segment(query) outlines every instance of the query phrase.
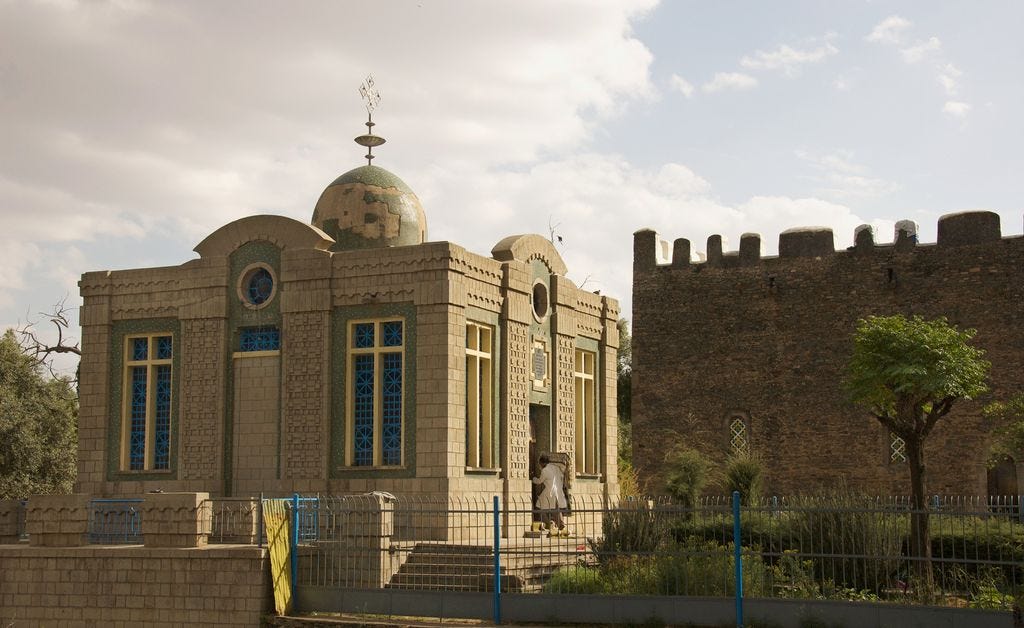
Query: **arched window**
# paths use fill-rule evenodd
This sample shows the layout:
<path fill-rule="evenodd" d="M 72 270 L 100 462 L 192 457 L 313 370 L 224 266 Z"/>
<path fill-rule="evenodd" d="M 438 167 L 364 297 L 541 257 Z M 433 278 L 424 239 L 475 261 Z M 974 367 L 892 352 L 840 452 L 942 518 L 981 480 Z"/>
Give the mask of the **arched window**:
<path fill-rule="evenodd" d="M 903 438 L 891 432 L 889 433 L 890 451 L 890 462 L 896 464 L 907 462 L 906 444 Z"/>
<path fill-rule="evenodd" d="M 743 413 L 734 413 L 729 416 L 728 422 L 729 430 L 729 441 L 731 453 L 738 455 L 744 455 L 750 453 L 749 417 Z"/>

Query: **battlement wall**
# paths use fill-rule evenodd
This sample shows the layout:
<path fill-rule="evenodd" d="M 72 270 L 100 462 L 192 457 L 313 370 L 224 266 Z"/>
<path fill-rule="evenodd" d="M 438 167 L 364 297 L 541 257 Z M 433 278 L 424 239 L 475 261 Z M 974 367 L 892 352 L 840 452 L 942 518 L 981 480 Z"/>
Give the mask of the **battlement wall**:
<path fill-rule="evenodd" d="M 835 250 L 833 229 L 825 227 L 798 227 L 781 232 L 778 239 L 778 256 L 763 256 L 761 234 L 745 233 L 741 236 L 739 250 L 727 252 L 723 250 L 722 235 L 712 235 L 707 239 L 705 260 L 693 262 L 692 242 L 684 238 L 675 239 L 670 246 L 651 229 L 642 229 L 634 233 L 634 272 L 650 271 L 658 267 L 687 268 L 692 266 L 729 268 L 754 266 L 772 261 L 805 258 L 827 258 L 834 255 L 866 255 L 896 251 L 902 253 L 913 251 L 919 247 L 937 246 L 941 248 L 988 244 L 1002 240 L 999 214 L 988 211 L 974 211 L 943 215 L 938 221 L 937 242 L 933 244 L 918 244 L 917 226 L 913 221 L 904 220 L 897 223 L 893 243 L 876 244 L 873 227 L 861 224 L 854 232 L 854 245 L 844 250 Z M 1007 239 L 1020 239 L 1019 235 Z"/>
<path fill-rule="evenodd" d="M 985 494 L 989 429 L 979 410 L 988 401 L 1024 390 L 1024 237 L 1001 237 L 998 216 L 987 211 L 943 216 L 935 244 L 918 244 L 913 223 L 898 223 L 900 234 L 892 244 L 876 244 L 870 229 L 859 228 L 854 246 L 837 252 L 828 229 L 793 229 L 780 235 L 779 256 L 760 256 L 760 239 L 751 233 L 741 239 L 739 252 L 723 253 L 719 236 L 710 237 L 706 262 L 691 262 L 688 240 L 677 240 L 671 248 L 650 230 L 637 231 L 633 285 L 633 408 L 634 465 L 654 493 L 663 474 L 666 443 L 680 442 L 696 447 L 718 462 L 732 452 L 731 423 L 742 416 L 748 445 L 765 458 L 769 489 L 781 493 L 810 490 L 817 485 L 841 485 L 877 493 L 902 494 L 909 487 L 907 465 L 892 459 L 891 438 L 874 418 L 847 402 L 843 382 L 857 320 L 869 315 L 916 314 L 931 318 L 943 316 L 958 326 L 978 329 L 974 342 L 992 363 L 990 396 L 958 405 L 936 428 L 928 442 L 929 490 L 938 493 Z"/>

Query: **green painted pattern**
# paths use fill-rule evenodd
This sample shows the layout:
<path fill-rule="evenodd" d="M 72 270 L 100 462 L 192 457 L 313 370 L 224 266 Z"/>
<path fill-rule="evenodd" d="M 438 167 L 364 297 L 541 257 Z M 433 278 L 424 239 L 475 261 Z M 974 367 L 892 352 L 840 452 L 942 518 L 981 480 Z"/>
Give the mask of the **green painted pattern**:
<path fill-rule="evenodd" d="M 344 173 L 332 182 L 328 187 L 357 183 L 376 186 L 382 188 L 395 188 L 406 193 L 413 194 L 412 189 L 400 178 L 387 170 L 377 166 L 367 165 L 356 168 Z"/>
<path fill-rule="evenodd" d="M 554 308 L 551 291 L 551 271 L 545 263 L 538 259 L 534 259 L 529 262 L 530 276 L 530 288 L 531 310 L 529 330 L 530 334 L 528 349 L 528 361 L 532 365 L 533 347 L 532 343 L 534 338 L 542 338 L 547 340 L 547 344 L 550 355 L 554 357 L 554 349 L 552 345 L 551 324 Z M 548 314 L 543 320 L 538 322 L 532 312 L 532 287 L 538 280 L 544 284 L 547 289 L 548 299 Z M 537 390 L 530 386 L 530 403 L 542 405 L 551 407 L 552 391 L 556 384 L 555 379 L 555 365 L 549 362 L 551 382 L 547 390 Z"/>
<path fill-rule="evenodd" d="M 107 481 L 142 480 L 174 480 L 178 478 L 179 414 L 180 379 L 181 327 L 178 319 L 160 318 L 123 321 L 115 321 L 112 327 L 110 353 L 110 409 L 107 434 Z M 128 335 L 170 334 L 172 338 L 172 370 L 170 471 L 124 471 L 120 469 L 120 460 L 122 429 L 122 413 L 124 370 L 124 342 Z"/>
<path fill-rule="evenodd" d="M 416 476 L 416 344 L 417 334 L 415 306 L 411 303 L 352 306 L 335 308 L 331 314 L 331 369 L 332 373 L 330 461 L 329 478 L 336 479 L 411 478 Z M 388 317 L 403 317 L 404 323 L 405 345 L 403 383 L 404 424 L 403 429 L 403 452 L 404 466 L 395 468 L 359 468 L 345 466 L 346 428 L 346 388 L 348 348 L 348 321 L 363 319 L 379 319 Z"/>

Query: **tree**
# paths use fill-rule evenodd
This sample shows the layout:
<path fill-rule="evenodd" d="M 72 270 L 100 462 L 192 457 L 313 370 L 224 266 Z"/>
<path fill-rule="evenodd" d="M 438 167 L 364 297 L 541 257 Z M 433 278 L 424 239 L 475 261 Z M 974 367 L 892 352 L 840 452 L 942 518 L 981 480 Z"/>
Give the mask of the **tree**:
<path fill-rule="evenodd" d="M 986 406 L 983 412 L 985 416 L 993 425 L 992 460 L 996 462 L 1010 457 L 1020 462 L 1024 456 L 1024 394 L 1018 394 L 1009 400 L 993 402 Z"/>
<path fill-rule="evenodd" d="M 64 378 L 48 378 L 42 374 L 43 368 L 34 356 L 27 354 L 19 344 L 13 331 L 8 329 L 0 339 L 0 499 L 24 498 L 31 494 L 70 493 L 76 474 L 77 416 L 78 408 L 77 397 L 69 381 Z"/>
<path fill-rule="evenodd" d="M 976 332 L 972 329 L 959 330 L 942 318 L 928 321 L 917 315 L 909 319 L 901 315 L 865 318 L 859 321 L 854 337 L 854 352 L 848 367 L 847 385 L 852 402 L 868 409 L 882 425 L 905 442 L 911 485 L 911 506 L 910 552 L 917 558 L 917 570 L 926 594 L 932 590 L 931 555 L 928 513 L 926 509 L 926 470 L 923 446 L 938 421 L 948 414 L 956 402 L 962 399 L 971 399 L 987 390 L 986 382 L 990 363 L 983 359 L 984 351 L 969 345 Z"/>
<path fill-rule="evenodd" d="M 617 361 L 617 412 L 620 423 L 631 423 L 631 384 L 632 366 L 631 337 L 628 320 L 624 318 L 618 318 L 617 325 L 619 336 L 619 345 Z"/>
<path fill-rule="evenodd" d="M 71 308 L 66 304 L 67 297 L 54 304 L 52 312 L 38 314 L 44 319 L 55 326 L 57 334 L 56 342 L 52 344 L 44 342 L 37 330 L 37 323 L 30 318 L 22 325 L 17 330 L 22 350 L 38 364 L 48 369 L 52 377 L 57 378 L 58 374 L 53 367 L 52 358 L 57 355 L 64 354 L 71 354 L 81 357 L 81 350 L 78 342 L 73 342 L 69 337 L 71 323 L 69 313 Z M 74 381 L 77 383 L 77 374 Z"/>
<path fill-rule="evenodd" d="M 616 365 L 617 373 L 618 463 L 618 474 L 620 486 L 620 496 L 639 496 L 640 488 L 632 460 L 631 389 L 631 338 L 627 318 L 618 318 L 617 325 L 619 336 L 619 346 Z"/>

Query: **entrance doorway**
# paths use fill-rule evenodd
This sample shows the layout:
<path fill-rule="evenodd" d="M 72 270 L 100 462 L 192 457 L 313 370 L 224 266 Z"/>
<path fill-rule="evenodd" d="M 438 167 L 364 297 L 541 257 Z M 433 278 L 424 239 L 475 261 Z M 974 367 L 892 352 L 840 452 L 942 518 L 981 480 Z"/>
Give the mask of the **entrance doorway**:
<path fill-rule="evenodd" d="M 528 455 L 529 475 L 532 479 L 540 474 L 539 456 L 541 451 L 550 451 L 552 443 L 551 414 L 550 407 L 532 403 L 529 407 L 529 442 Z M 531 504 L 535 505 L 543 486 L 532 483 Z"/>

